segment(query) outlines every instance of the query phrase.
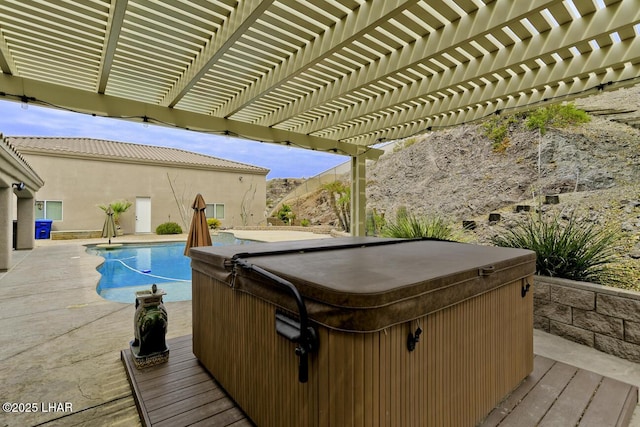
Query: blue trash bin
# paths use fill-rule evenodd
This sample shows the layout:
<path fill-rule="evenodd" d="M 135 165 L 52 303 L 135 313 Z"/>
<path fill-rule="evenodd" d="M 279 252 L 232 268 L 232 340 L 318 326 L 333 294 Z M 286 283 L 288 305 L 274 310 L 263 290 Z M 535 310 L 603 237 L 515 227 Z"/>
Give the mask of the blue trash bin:
<path fill-rule="evenodd" d="M 35 239 L 49 239 L 50 237 L 52 221 L 51 219 L 39 219 L 35 221 Z"/>

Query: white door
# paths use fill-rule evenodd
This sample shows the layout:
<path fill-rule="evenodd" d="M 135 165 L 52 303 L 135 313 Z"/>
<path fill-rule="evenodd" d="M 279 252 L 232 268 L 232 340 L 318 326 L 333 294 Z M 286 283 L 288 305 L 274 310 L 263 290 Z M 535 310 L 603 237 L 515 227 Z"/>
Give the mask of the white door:
<path fill-rule="evenodd" d="M 136 216 L 135 233 L 151 233 L 151 199 L 148 197 L 136 197 Z"/>

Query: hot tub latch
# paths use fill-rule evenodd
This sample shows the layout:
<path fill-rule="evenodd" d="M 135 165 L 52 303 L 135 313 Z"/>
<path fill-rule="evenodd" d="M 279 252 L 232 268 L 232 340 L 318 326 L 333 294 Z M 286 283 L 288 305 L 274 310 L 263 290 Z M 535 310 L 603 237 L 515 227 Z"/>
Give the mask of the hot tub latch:
<path fill-rule="evenodd" d="M 521 297 L 524 298 L 527 294 L 529 292 L 530 288 L 531 285 L 528 283 L 524 284 L 523 283 L 521 290 Z"/>
<path fill-rule="evenodd" d="M 409 352 L 411 352 L 415 350 L 416 345 L 419 341 L 420 339 L 420 335 L 422 334 L 422 330 L 419 325 L 414 333 L 410 332 L 409 332 L 407 340 L 407 348 Z"/>

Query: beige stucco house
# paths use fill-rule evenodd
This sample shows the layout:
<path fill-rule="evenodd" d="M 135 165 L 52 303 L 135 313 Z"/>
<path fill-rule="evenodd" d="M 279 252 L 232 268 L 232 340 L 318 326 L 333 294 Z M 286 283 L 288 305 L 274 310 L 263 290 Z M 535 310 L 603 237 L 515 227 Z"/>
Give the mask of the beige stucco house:
<path fill-rule="evenodd" d="M 120 217 L 120 227 L 123 234 L 142 233 L 153 233 L 159 224 L 170 221 L 178 223 L 187 231 L 192 214 L 191 205 L 197 193 L 201 193 L 207 204 L 207 217 L 217 217 L 224 227 L 258 224 L 265 221 L 266 179 L 268 169 L 177 149 L 120 142 L 84 138 L 6 137 L 7 141 L 16 148 L 46 183 L 37 191 L 35 202 L 35 219 L 45 218 L 53 220 L 51 229 L 54 236 L 58 231 L 101 230 L 106 216 L 99 206 L 122 200 L 131 202 L 131 208 Z"/>

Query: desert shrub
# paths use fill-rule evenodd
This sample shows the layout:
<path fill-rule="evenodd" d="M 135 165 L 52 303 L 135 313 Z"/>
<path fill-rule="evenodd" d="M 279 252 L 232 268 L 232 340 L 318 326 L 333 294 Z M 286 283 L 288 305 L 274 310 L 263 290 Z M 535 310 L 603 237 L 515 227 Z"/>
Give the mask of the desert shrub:
<path fill-rule="evenodd" d="M 295 215 L 292 210 L 290 205 L 284 204 L 283 205 L 278 211 L 276 216 L 280 219 L 286 223 L 290 223 L 295 219 Z"/>
<path fill-rule="evenodd" d="M 589 122 L 590 118 L 586 112 L 577 108 L 572 102 L 568 104 L 555 104 L 537 109 L 528 114 L 525 124 L 526 128 L 530 130 L 539 130 L 541 134 L 545 134 L 549 126 L 560 128 L 566 127 L 572 125 Z"/>
<path fill-rule="evenodd" d="M 182 229 L 179 224 L 178 224 L 174 222 L 165 222 L 167 223 L 160 224 L 156 229 L 156 234 L 160 235 L 173 234 L 180 234 L 182 233 Z"/>
<path fill-rule="evenodd" d="M 436 216 L 423 216 L 421 217 L 401 211 L 396 217 L 396 221 L 388 222 L 384 227 L 381 234 L 386 237 L 407 238 L 427 238 L 445 240 L 451 240 L 453 236 L 453 232 L 451 227 L 443 218 Z"/>
<path fill-rule="evenodd" d="M 221 222 L 219 219 L 215 218 L 207 218 L 207 224 L 210 230 L 211 229 L 216 229 L 220 228 L 221 224 Z"/>
<path fill-rule="evenodd" d="M 498 246 L 529 249 L 536 253 L 536 272 L 540 275 L 604 284 L 611 284 L 615 281 L 613 265 L 615 261 L 615 246 L 619 237 L 618 233 L 609 228 L 600 226 L 595 223 L 578 222 L 573 215 L 564 221 L 556 215 L 547 219 L 530 216 L 520 222 L 513 228 L 493 238 L 493 243 Z"/>
<path fill-rule="evenodd" d="M 486 137 L 491 140 L 493 151 L 497 153 L 504 153 L 510 145 L 509 133 L 511 126 L 518 122 L 518 116 L 510 115 L 503 116 L 501 115 L 494 115 L 483 123 L 482 126 L 483 132 Z"/>
<path fill-rule="evenodd" d="M 577 108 L 573 103 L 567 104 L 554 104 L 534 110 L 525 114 L 505 115 L 493 115 L 482 123 L 483 134 L 492 141 L 492 148 L 495 153 L 504 153 L 510 145 L 509 132 L 524 119 L 524 126 L 529 130 L 539 130 L 544 135 L 549 127 L 563 128 L 572 125 L 589 122 L 590 118 L 586 112 Z"/>
<path fill-rule="evenodd" d="M 302 219 L 300 223 L 302 225 L 300 226 L 306 227 L 310 226 L 310 220 L 309 220 L 305 218 L 306 219 Z"/>
<path fill-rule="evenodd" d="M 384 214 L 379 214 L 375 208 L 368 212 L 366 216 L 366 231 L 367 235 L 374 236 L 381 235 L 383 229 L 385 225 L 385 219 Z"/>

